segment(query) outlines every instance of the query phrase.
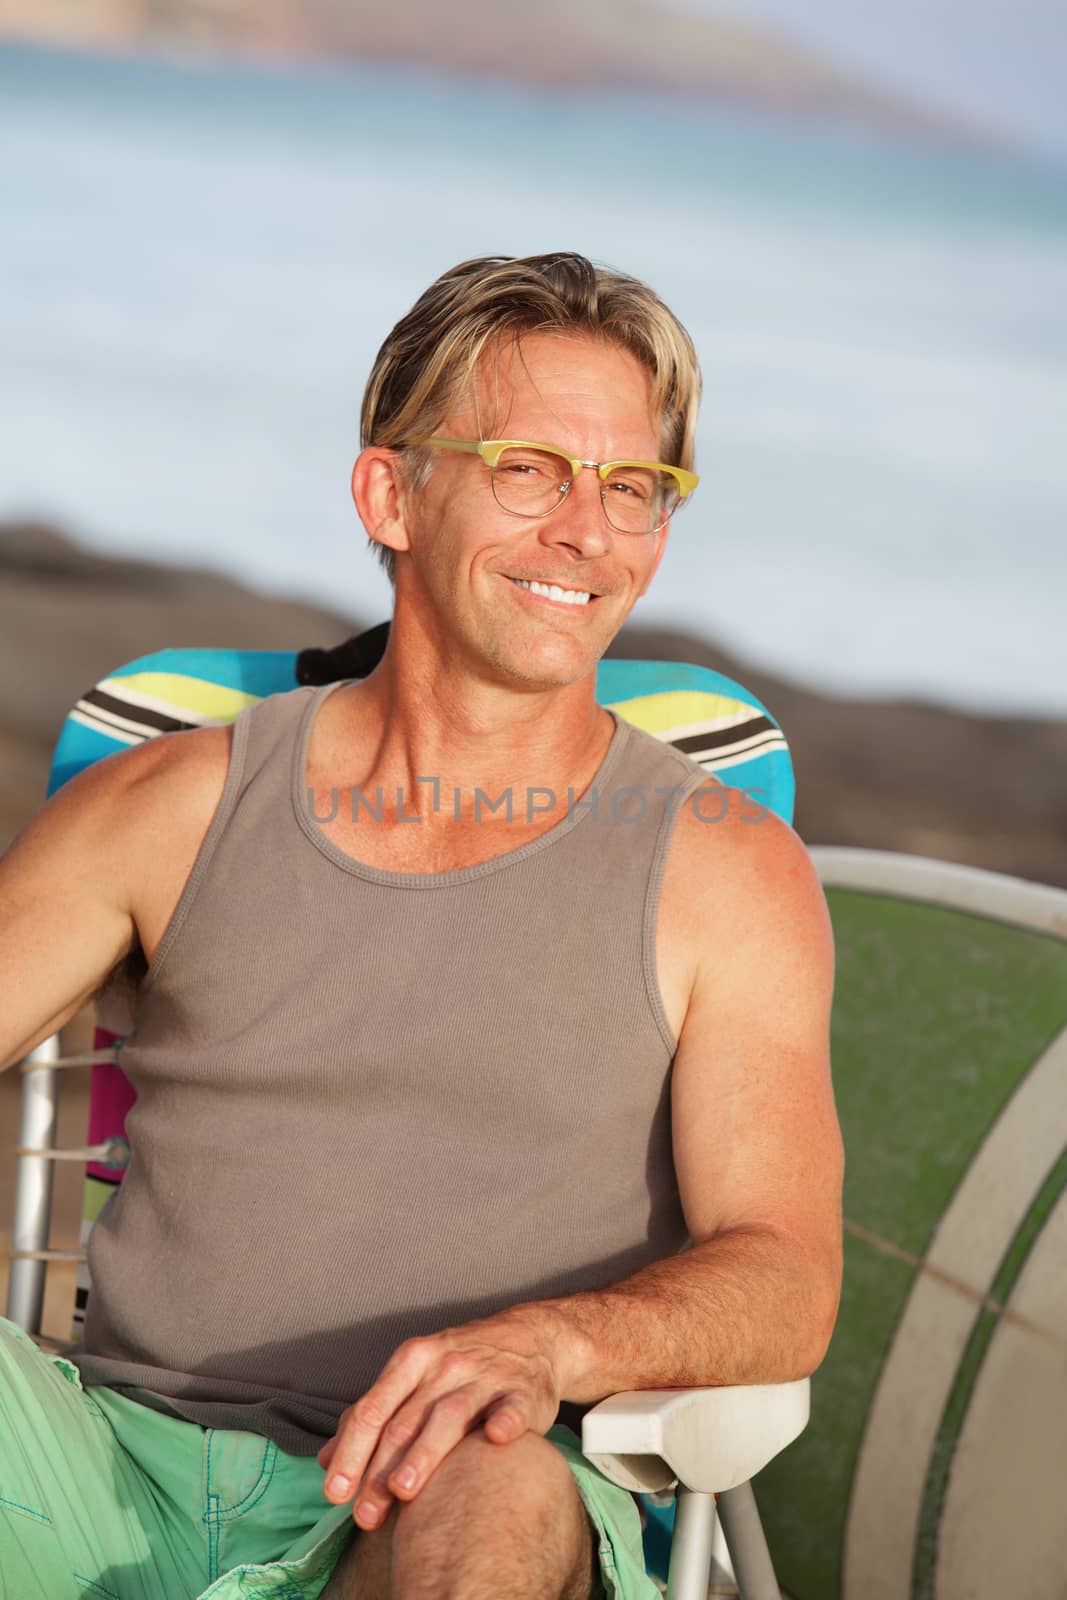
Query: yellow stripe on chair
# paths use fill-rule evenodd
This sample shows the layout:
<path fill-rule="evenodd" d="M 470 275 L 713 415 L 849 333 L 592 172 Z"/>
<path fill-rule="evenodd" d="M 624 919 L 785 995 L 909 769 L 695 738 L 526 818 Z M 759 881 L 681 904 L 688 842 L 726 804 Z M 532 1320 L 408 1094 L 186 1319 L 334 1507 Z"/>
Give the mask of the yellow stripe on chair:
<path fill-rule="evenodd" d="M 694 733 L 741 724 L 762 715 L 758 708 L 732 697 L 699 691 L 680 690 L 653 693 L 610 703 L 608 707 L 633 725 L 662 739 L 680 738 Z"/>
<path fill-rule="evenodd" d="M 244 708 L 257 702 L 263 697 L 245 691 L 180 674 L 147 671 L 103 680 L 96 687 L 102 691 L 141 707 L 188 720 L 201 719 L 217 723 L 231 723 Z"/>
<path fill-rule="evenodd" d="M 84 1180 L 82 1217 L 83 1227 L 82 1244 L 87 1239 L 89 1227 L 95 1222 L 107 1200 L 115 1194 L 117 1186 L 116 1182 L 108 1182 L 88 1175 Z"/>

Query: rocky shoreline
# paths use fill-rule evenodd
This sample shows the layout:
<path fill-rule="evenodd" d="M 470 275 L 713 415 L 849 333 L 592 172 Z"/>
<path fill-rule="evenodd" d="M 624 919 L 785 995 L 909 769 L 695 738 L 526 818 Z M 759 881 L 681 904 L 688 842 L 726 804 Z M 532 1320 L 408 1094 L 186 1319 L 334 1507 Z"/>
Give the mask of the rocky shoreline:
<path fill-rule="evenodd" d="M 704 639 L 635 625 L 625 629 L 610 653 L 634 658 L 688 660 L 722 669 L 757 693 L 788 734 L 798 775 L 797 829 L 807 843 L 861 845 L 957 861 L 1067 887 L 1067 719 L 976 715 L 913 700 L 848 700 L 813 691 L 729 656 Z M 377 615 L 355 620 L 305 603 L 261 595 L 213 572 L 98 555 L 40 524 L 14 523 L 0 526 L 0 847 L 5 846 L 43 797 L 52 743 L 74 699 L 119 663 L 170 644 L 276 649 L 330 646 L 383 619 Z"/>

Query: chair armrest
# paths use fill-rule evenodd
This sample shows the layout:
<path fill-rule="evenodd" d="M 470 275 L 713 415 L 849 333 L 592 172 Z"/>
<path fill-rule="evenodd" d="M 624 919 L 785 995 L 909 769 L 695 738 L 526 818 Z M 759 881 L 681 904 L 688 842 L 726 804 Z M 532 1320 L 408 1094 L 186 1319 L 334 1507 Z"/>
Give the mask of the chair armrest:
<path fill-rule="evenodd" d="M 804 1430 L 810 1412 L 810 1382 L 807 1378 L 783 1384 L 628 1392 L 608 1397 L 585 1414 L 582 1423 L 582 1451 L 610 1480 L 631 1491 L 649 1493 L 669 1488 L 676 1482 L 700 1493 L 724 1492 L 747 1482 Z"/>

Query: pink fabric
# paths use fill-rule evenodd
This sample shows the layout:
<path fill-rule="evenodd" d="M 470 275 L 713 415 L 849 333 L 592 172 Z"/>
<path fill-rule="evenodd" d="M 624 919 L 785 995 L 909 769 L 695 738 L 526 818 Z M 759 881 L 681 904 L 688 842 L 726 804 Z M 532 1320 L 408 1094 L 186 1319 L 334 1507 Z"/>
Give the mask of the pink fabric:
<path fill-rule="evenodd" d="M 93 1066 L 90 1093 L 88 1137 L 91 1145 L 115 1138 L 125 1138 L 125 1119 L 136 1098 L 136 1092 L 118 1065 L 106 1063 Z M 125 1170 L 90 1162 L 86 1168 L 87 1176 L 115 1182 L 124 1174 Z M 112 1046 L 121 1036 L 97 1026 L 94 1033 L 93 1049 L 102 1049 Z"/>

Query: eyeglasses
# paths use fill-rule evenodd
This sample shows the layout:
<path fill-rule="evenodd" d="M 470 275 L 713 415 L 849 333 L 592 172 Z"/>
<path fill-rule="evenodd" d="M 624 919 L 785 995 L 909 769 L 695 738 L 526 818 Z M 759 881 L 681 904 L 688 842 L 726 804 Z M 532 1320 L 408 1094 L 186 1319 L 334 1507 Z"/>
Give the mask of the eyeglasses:
<path fill-rule="evenodd" d="M 627 460 L 599 463 L 572 458 L 557 447 L 527 441 L 511 440 L 472 441 L 433 437 L 422 442 L 425 446 L 479 455 L 490 471 L 493 496 L 502 509 L 512 515 L 536 518 L 548 516 L 564 502 L 579 471 L 586 468 L 595 470 L 600 480 L 600 495 L 607 521 L 616 531 L 627 534 L 649 534 L 659 531 L 698 485 L 698 476 L 679 467 L 647 461 Z"/>

